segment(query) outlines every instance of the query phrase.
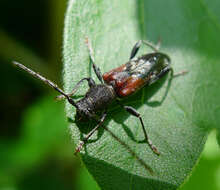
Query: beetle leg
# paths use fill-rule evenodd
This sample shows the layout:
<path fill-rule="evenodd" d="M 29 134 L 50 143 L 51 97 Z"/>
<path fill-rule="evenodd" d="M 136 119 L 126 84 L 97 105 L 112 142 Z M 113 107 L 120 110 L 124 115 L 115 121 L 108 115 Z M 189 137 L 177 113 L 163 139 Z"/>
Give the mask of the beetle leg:
<path fill-rule="evenodd" d="M 140 40 L 137 42 L 136 43 L 132 49 L 130 56 L 130 61 L 133 57 L 134 58 L 138 51 L 142 43 L 142 41 Z"/>
<path fill-rule="evenodd" d="M 171 71 L 171 75 L 173 79 L 173 69 L 169 66 L 168 66 L 164 68 L 159 74 L 155 76 L 149 81 L 148 85 L 151 85 L 152 84 L 164 76 L 167 72 Z"/>
<path fill-rule="evenodd" d="M 144 40 L 140 40 L 137 42 L 136 43 L 132 49 L 130 56 L 130 61 L 133 57 L 134 58 L 142 44 L 146 45 L 153 49 L 154 52 L 158 52 L 160 45 L 160 40 L 159 38 L 158 44 L 156 46 L 148 41 Z"/>
<path fill-rule="evenodd" d="M 164 68 L 161 72 L 150 80 L 148 84 L 149 85 L 153 84 L 155 82 L 164 76 L 167 72 L 171 71 L 171 79 L 179 76 L 184 75 L 189 72 L 187 71 L 185 71 L 185 70 L 178 73 L 174 74 L 173 70 L 168 64 L 168 66 Z"/>
<path fill-rule="evenodd" d="M 160 153 L 155 146 L 154 146 L 149 138 L 145 129 L 143 121 L 141 116 L 140 113 L 139 113 L 135 110 L 136 109 L 130 106 L 125 106 L 120 104 L 122 103 L 119 104 L 122 106 L 123 106 L 123 107 L 127 112 L 136 117 L 139 118 L 139 119 L 141 123 L 142 128 L 144 133 L 145 138 L 148 144 L 154 153 L 158 155 L 159 157 Z"/>
<path fill-rule="evenodd" d="M 144 44 L 150 47 L 154 52 L 158 52 L 160 47 L 161 42 L 160 37 L 159 39 L 156 45 L 155 45 L 152 43 L 146 40 L 142 40 L 143 44 Z"/>
<path fill-rule="evenodd" d="M 94 56 L 94 52 L 92 48 L 90 40 L 89 40 L 87 36 L 86 41 L 86 42 L 89 52 L 90 61 L 92 62 L 92 66 L 95 73 L 100 82 L 103 83 L 102 73 L 101 72 L 99 68 L 99 67 L 96 66 Z"/>
<path fill-rule="evenodd" d="M 99 121 L 99 122 L 96 127 L 91 130 L 86 136 L 83 140 L 83 141 L 80 142 L 76 149 L 74 154 L 76 155 L 81 150 L 83 146 L 94 133 L 100 126 L 102 126 L 103 123 L 107 115 L 108 114 L 104 113 Z"/>
<path fill-rule="evenodd" d="M 183 70 L 183 71 L 176 73 L 172 75 L 173 78 L 176 77 L 187 74 L 189 72 L 187 70 Z"/>
<path fill-rule="evenodd" d="M 87 81 L 90 88 L 95 85 L 95 82 L 92 78 L 88 77 L 89 78 L 84 78 L 79 81 L 74 87 L 71 93 L 67 94 L 69 97 L 73 96 L 80 86 L 84 80 L 88 80 Z M 60 95 L 56 97 L 56 100 L 61 100 L 65 98 L 64 95 Z"/>

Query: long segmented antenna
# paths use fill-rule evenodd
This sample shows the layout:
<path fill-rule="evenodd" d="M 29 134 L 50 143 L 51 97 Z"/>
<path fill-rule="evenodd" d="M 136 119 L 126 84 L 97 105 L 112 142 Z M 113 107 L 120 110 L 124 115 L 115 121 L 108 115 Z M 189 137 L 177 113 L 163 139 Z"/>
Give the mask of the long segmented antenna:
<path fill-rule="evenodd" d="M 22 64 L 15 61 L 11 62 L 16 66 L 17 66 L 22 69 L 24 70 L 36 78 L 41 80 L 42 81 L 46 84 L 53 88 L 64 96 L 66 97 L 66 98 L 69 102 L 71 104 L 76 107 L 77 107 L 75 103 L 72 98 L 71 98 L 62 90 L 57 86 L 59 85 L 57 85 L 48 79 L 47 79 L 38 73 L 28 68 Z"/>

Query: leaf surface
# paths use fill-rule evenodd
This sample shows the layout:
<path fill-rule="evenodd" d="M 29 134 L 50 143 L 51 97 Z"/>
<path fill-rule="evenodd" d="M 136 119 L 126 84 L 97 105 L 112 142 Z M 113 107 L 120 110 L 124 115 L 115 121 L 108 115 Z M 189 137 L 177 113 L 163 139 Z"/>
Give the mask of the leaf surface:
<path fill-rule="evenodd" d="M 137 1 L 115 0 L 110 1 L 104 0 L 69 0 L 65 21 L 64 42 L 64 77 L 65 91 L 70 92 L 73 87 L 81 78 L 90 76 L 98 81 L 91 68 L 89 61 L 88 51 L 85 42 L 86 36 L 90 38 L 94 50 L 95 62 L 102 72 L 106 72 L 128 61 L 132 47 L 139 39 L 146 39 L 155 43 L 161 38 L 162 44 L 161 51 L 166 53 L 171 57 L 173 69 L 175 73 L 185 70 L 190 71 L 187 75 L 174 78 L 170 84 L 168 76 L 149 87 L 143 89 L 133 96 L 123 101 L 124 104 L 133 106 L 141 113 L 150 138 L 161 153 L 159 157 L 155 155 L 144 141 L 144 136 L 139 121 L 128 114 L 116 105 L 111 106 L 105 125 L 134 151 L 137 157 L 143 160 L 153 170 L 154 176 L 123 146 L 106 131 L 101 128 L 86 145 L 81 153 L 82 158 L 86 166 L 102 189 L 177 189 L 191 172 L 199 157 L 204 145 L 208 133 L 213 127 L 219 130 L 220 110 L 220 92 L 219 88 L 220 80 L 220 70 L 219 57 L 220 41 L 219 37 L 220 27 L 220 14 L 217 8 L 220 4 L 217 0 L 211 2 L 203 0 L 192 1 L 188 0 L 174 1 L 145 1 L 141 0 Z M 73 138 L 76 144 L 83 137 L 82 133 L 86 133 L 91 129 L 90 124 L 76 125 L 73 121 L 70 125 Z M 75 108 L 67 103 L 66 108 L 68 117 L 75 121 Z M 77 91 L 77 95 L 83 95 L 88 88 L 85 84 Z M 139 55 L 152 51 L 146 48 L 141 48 Z"/>

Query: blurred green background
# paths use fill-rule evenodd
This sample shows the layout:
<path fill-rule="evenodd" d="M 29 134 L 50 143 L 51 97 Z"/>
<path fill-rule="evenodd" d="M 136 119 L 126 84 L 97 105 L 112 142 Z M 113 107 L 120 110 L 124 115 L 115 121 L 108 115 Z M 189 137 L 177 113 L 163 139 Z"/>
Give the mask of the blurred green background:
<path fill-rule="evenodd" d="M 62 85 L 61 77 L 62 73 L 62 38 L 65 10 L 67 5 L 67 1 L 49 0 L 30 1 L 26 0 L 15 1 L 1 0 L 0 5 L 0 78 L 1 85 L 0 102 L 1 107 L 0 112 L 0 190 L 47 189 L 59 189 L 94 190 L 99 189 L 96 183 L 88 173 L 79 159 L 73 156 L 73 146 L 71 143 L 71 138 L 68 132 L 68 125 L 65 117 L 64 106 L 63 102 L 55 102 L 54 98 L 57 94 L 52 90 L 25 73 L 12 66 L 11 61 L 16 60 L 30 67 Z M 192 175 L 183 186 L 181 190 L 201 189 L 220 190 L 220 154 L 215 135 L 215 130 L 210 135 L 204 151 L 198 164 L 195 168 Z"/>

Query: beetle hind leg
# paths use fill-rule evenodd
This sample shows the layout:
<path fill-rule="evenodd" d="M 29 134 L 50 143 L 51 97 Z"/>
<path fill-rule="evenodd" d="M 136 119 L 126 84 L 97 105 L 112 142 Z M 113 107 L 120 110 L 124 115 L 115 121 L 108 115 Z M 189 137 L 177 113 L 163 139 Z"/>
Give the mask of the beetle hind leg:
<path fill-rule="evenodd" d="M 171 78 L 173 78 L 173 69 L 169 66 L 165 67 L 158 75 L 152 77 L 149 82 L 148 85 L 150 85 L 154 83 L 161 78 L 168 72 L 171 71 Z"/>
<path fill-rule="evenodd" d="M 132 49 L 130 56 L 130 60 L 135 57 L 135 56 L 139 50 L 142 44 L 149 46 L 152 50 L 153 49 L 154 52 L 158 52 L 160 47 L 161 41 L 159 38 L 157 45 L 155 45 L 148 41 L 144 40 L 140 40 L 137 42 L 135 44 Z"/>
<path fill-rule="evenodd" d="M 169 66 L 166 67 L 157 75 L 151 78 L 151 79 L 148 84 L 149 85 L 153 84 L 154 83 L 161 78 L 168 72 L 170 71 L 171 73 L 171 80 L 176 77 L 178 77 L 184 75 L 188 73 L 188 71 L 184 70 L 180 72 L 174 74 L 174 73 L 173 69 Z"/>
<path fill-rule="evenodd" d="M 182 70 L 184 71 L 181 71 L 172 75 L 173 78 L 178 77 L 182 75 L 184 75 L 188 73 L 188 71 L 186 70 Z"/>

